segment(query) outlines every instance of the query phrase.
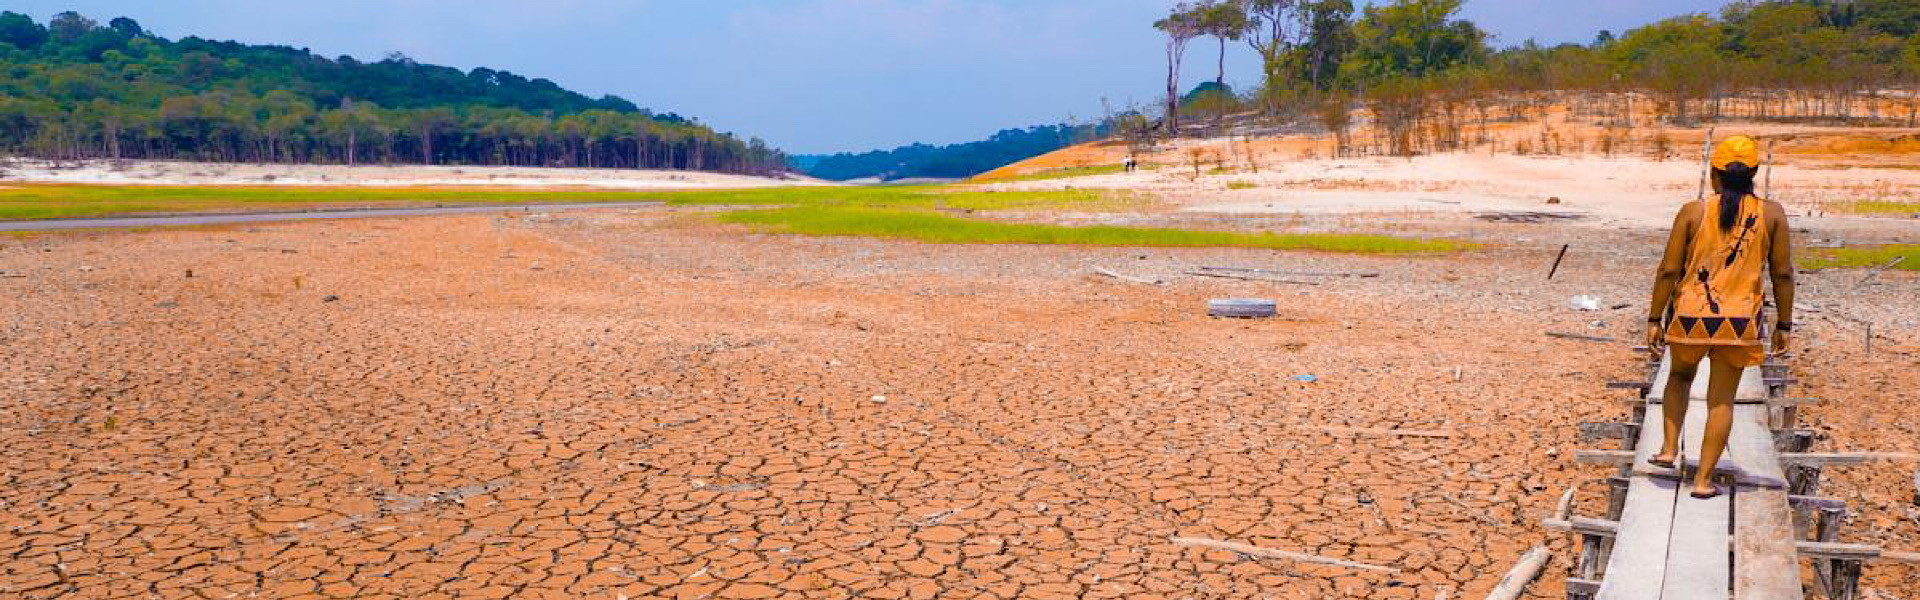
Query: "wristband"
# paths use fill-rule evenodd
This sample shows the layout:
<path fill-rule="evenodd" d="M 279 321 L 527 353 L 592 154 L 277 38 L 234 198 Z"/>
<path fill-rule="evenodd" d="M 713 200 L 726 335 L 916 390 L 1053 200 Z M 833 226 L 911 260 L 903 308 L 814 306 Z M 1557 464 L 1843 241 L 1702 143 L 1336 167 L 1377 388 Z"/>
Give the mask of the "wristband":
<path fill-rule="evenodd" d="M 1663 319 L 1659 317 L 1648 317 L 1648 323 L 1662 323 Z"/>
<path fill-rule="evenodd" d="M 1776 322 L 1776 329 L 1781 332 L 1791 333 L 1793 328 L 1793 323 L 1789 321 Z"/>

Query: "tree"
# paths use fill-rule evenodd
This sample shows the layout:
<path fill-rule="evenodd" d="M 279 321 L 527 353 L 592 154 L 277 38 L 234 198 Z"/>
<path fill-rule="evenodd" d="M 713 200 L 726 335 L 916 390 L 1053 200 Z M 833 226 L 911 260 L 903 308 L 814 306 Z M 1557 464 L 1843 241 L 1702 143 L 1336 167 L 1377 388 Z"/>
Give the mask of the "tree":
<path fill-rule="evenodd" d="M 361 102 L 345 99 L 340 108 L 326 112 L 320 119 L 327 133 L 344 142 L 344 159 L 346 165 L 355 165 L 360 138 L 376 132 L 378 117 L 374 112 L 376 106 L 371 103 Z"/>
<path fill-rule="evenodd" d="M 1351 0 L 1310 0 L 1303 3 L 1298 13 L 1305 31 L 1305 43 L 1296 52 L 1294 76 L 1304 79 L 1313 89 L 1327 89 L 1333 85 L 1340 66 L 1355 46 L 1352 23 L 1353 7 Z"/>
<path fill-rule="evenodd" d="M 124 37 L 131 38 L 146 35 L 144 30 L 135 20 L 125 17 L 113 18 L 109 23 L 108 28 Z"/>
<path fill-rule="evenodd" d="M 66 11 L 56 15 L 49 21 L 47 29 L 53 41 L 63 43 L 70 43 L 99 27 L 96 22 L 72 11 Z"/>
<path fill-rule="evenodd" d="M 1166 87 L 1167 92 L 1165 121 L 1169 137 L 1178 136 L 1179 92 L 1179 73 L 1185 50 L 1189 42 L 1203 33 L 1200 19 L 1195 7 L 1183 2 L 1172 10 L 1170 15 L 1154 23 L 1154 27 L 1167 35 L 1166 49 L 1168 65 Z"/>
<path fill-rule="evenodd" d="M 1227 42 L 1240 40 L 1247 35 L 1250 24 L 1246 7 L 1241 0 L 1208 0 L 1208 2 L 1195 8 L 1198 27 L 1202 34 L 1216 38 L 1219 44 L 1217 77 L 1215 83 L 1224 89 L 1224 66 Z"/>
<path fill-rule="evenodd" d="M 435 137 L 445 128 L 456 122 L 455 116 L 450 109 L 443 107 L 437 107 L 413 112 L 412 129 L 419 142 L 421 154 L 421 163 L 430 165 L 435 163 L 433 146 Z"/>
<path fill-rule="evenodd" d="M 1300 0 L 1241 0 L 1245 23 L 1245 38 L 1263 60 L 1263 65 L 1271 65 L 1279 61 L 1286 51 L 1294 42 L 1294 36 L 1289 30 L 1299 18 L 1294 15 L 1300 8 Z"/>
<path fill-rule="evenodd" d="M 1353 28 L 1357 45 L 1343 69 L 1364 84 L 1401 76 L 1420 78 L 1458 66 L 1483 63 L 1488 53 L 1485 43 L 1486 34 L 1469 21 L 1454 20 L 1464 0 L 1396 0 L 1384 5 L 1369 5 Z"/>
<path fill-rule="evenodd" d="M 49 39 L 48 31 L 28 16 L 23 14 L 8 11 L 0 13 L 0 41 L 24 50 L 35 50 Z"/>

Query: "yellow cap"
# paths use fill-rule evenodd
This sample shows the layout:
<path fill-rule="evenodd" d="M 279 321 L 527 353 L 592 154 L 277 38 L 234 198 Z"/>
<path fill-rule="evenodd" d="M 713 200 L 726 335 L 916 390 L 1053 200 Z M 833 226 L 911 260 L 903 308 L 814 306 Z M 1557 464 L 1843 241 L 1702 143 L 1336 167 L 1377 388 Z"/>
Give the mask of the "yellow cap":
<path fill-rule="evenodd" d="M 1739 135 L 1725 139 L 1714 148 L 1711 155 L 1711 164 L 1714 169 L 1724 170 L 1730 164 L 1736 162 L 1742 163 L 1752 168 L 1759 168 L 1761 160 L 1758 145 L 1752 138 L 1743 135 Z"/>

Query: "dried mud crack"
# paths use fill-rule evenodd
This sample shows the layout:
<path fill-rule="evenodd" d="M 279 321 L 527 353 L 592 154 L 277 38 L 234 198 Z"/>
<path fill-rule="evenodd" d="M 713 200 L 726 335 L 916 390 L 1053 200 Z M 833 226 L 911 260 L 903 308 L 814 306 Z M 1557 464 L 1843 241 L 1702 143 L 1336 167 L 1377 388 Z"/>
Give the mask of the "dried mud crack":
<path fill-rule="evenodd" d="M 454 216 L 133 233 L 92 233 L 0 240 L 0 291 L 0 596 L 27 598 L 619 598 L 1417 598 L 1484 593 L 1526 547 L 1547 540 L 1565 557 L 1566 542 L 1536 527 L 1564 488 L 1595 475 L 1557 456 L 1575 447 L 1576 424 L 1619 412 L 1604 383 L 1633 374 L 1625 349 L 1541 336 L 1545 329 L 1634 339 L 1633 310 L 1578 314 L 1563 307 L 1574 293 L 1636 301 L 1657 249 L 1653 235 L 1606 240 L 1609 252 L 1576 253 L 1552 283 L 1540 275 L 1559 245 L 1400 259 L 1241 250 L 953 246 L 757 235 L 687 223 L 670 209 L 582 211 L 548 219 Z M 1853 355 L 1851 330 L 1811 324 L 1802 351 L 1821 371 L 1801 374 L 1811 395 L 1868 397 L 1915 384 L 1910 370 Z M 1859 496 L 1858 534 L 1890 546 L 1920 546 L 1920 509 L 1904 509 L 1906 473 L 1860 470 L 1829 484 Z M 1910 452 L 1914 406 L 1835 406 L 1807 416 L 1849 447 Z M 1176 276 L 1199 265 L 1381 273 L 1302 287 Z M 1890 274 L 1871 300 L 1820 292 L 1823 274 L 1808 276 L 1811 301 L 1868 315 L 1918 309 L 1913 276 Z M 1400 569 L 1393 574 L 1276 560 L 1174 544 L 1176 535 L 1220 539 Z M 1202 315 L 1207 297 L 1276 297 L 1283 320 L 1215 320 Z M 1919 593 L 1911 567 L 1871 567 L 1865 585 L 1905 598 Z M 1149 287 L 1088 275 L 1102 263 L 1171 281 Z M 1915 326 L 1884 318 L 1885 346 L 1913 345 Z M 1450 432 L 1448 436 L 1367 436 L 1384 428 Z M 1544 577 L 1532 597 L 1562 596 L 1557 577 Z M 1523 224 L 1535 236 L 1561 225 Z"/>

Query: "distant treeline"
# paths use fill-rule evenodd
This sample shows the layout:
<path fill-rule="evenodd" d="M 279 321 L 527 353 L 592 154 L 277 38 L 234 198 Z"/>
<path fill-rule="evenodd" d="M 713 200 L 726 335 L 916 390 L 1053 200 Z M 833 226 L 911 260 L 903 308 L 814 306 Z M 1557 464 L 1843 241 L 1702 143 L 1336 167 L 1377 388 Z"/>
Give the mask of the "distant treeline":
<path fill-rule="evenodd" d="M 1574 94 L 1578 115 L 1622 127 L 1634 127 L 1634 115 L 1651 112 L 1666 123 L 1689 124 L 1728 117 L 1914 125 L 1920 117 L 1920 0 L 1751 0 L 1728 3 L 1717 15 L 1693 14 L 1660 21 L 1619 34 L 1601 30 L 1591 43 L 1544 47 L 1529 41 L 1505 49 L 1490 48 L 1486 31 L 1457 16 L 1463 0 L 1386 0 L 1357 9 L 1353 0 L 1210 0 L 1183 4 L 1153 26 L 1167 34 L 1167 91 L 1162 113 L 1177 125 L 1183 113 L 1201 117 L 1253 109 L 1281 120 L 1316 121 L 1339 136 L 1344 148 L 1353 108 L 1363 108 L 1381 139 L 1374 144 L 1396 154 L 1476 144 L 1468 124 L 1478 122 L 1482 139 L 1489 120 L 1521 120 L 1543 114 L 1553 95 Z M 1215 41 L 1223 54 L 1228 43 L 1245 41 L 1263 57 L 1264 86 L 1253 94 L 1200 103 L 1180 102 L 1174 93 L 1189 42 Z M 1147 138 L 1171 130 L 1136 121 L 1128 134 Z M 1214 44 L 1207 44 L 1205 57 L 1214 62 Z"/>
<path fill-rule="evenodd" d="M 1107 135 L 1107 128 L 1101 125 L 1076 126 L 1062 124 L 1003 130 L 983 141 L 941 146 L 915 144 L 884 151 L 877 150 L 859 154 L 843 153 L 826 156 L 799 157 L 794 162 L 795 166 L 816 177 L 840 181 L 872 177 L 887 180 L 914 178 L 965 178 L 1078 143 Z"/>
<path fill-rule="evenodd" d="M 0 152 L 52 159 L 121 158 L 314 163 L 402 163 L 688 169 L 759 173 L 787 170 L 787 158 L 758 139 L 744 141 L 673 114 L 653 114 L 616 95 L 592 99 L 545 80 L 484 68 L 467 71 L 417 63 L 397 53 L 377 62 L 317 56 L 304 49 L 211 41 L 190 37 L 174 42 L 148 32 L 131 19 L 117 17 L 104 26 L 71 11 L 54 16 L 45 26 L 14 12 L 0 12 Z"/>

